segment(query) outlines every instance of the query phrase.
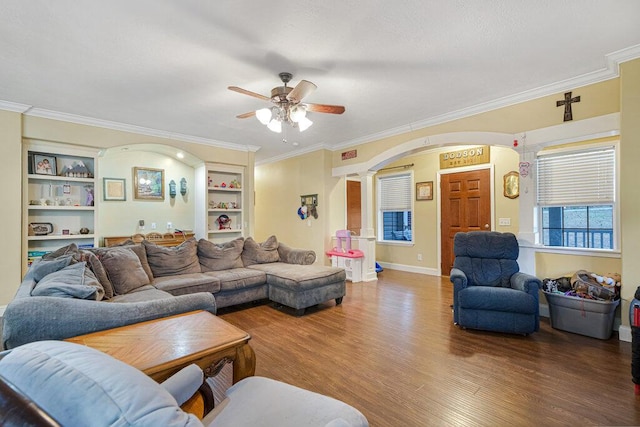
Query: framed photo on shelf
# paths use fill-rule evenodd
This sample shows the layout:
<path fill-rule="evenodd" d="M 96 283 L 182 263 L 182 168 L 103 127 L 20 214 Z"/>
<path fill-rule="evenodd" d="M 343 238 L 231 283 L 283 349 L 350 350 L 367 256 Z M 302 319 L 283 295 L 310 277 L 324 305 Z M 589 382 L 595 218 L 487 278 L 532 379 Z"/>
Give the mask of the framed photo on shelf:
<path fill-rule="evenodd" d="M 134 193 L 134 199 L 149 200 L 164 200 L 164 169 L 158 169 L 138 167 L 133 167 L 134 185 L 133 189 Z"/>
<path fill-rule="evenodd" d="M 421 200 L 433 200 L 433 181 L 426 182 L 420 182 L 416 183 L 416 200 L 420 201 Z"/>
<path fill-rule="evenodd" d="M 46 175 L 57 175 L 56 162 L 56 157 L 51 155 L 43 154 L 33 154 L 33 171 L 35 174 Z"/>
<path fill-rule="evenodd" d="M 118 178 L 103 178 L 103 201 L 126 201 L 126 180 Z"/>

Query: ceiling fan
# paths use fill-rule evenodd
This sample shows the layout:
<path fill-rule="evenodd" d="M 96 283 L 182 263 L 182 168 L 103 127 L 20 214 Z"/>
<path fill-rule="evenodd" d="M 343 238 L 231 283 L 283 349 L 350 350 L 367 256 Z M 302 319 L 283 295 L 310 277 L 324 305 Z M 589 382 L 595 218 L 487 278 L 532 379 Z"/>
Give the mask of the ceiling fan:
<path fill-rule="evenodd" d="M 235 116 L 240 119 L 255 116 L 260 122 L 268 127 L 271 131 L 279 133 L 282 131 L 282 122 L 288 123 L 293 127 L 298 127 L 301 132 L 309 128 L 314 123 L 306 117 L 306 112 L 313 112 L 335 114 L 342 114 L 345 110 L 345 106 L 323 104 L 303 103 L 302 99 L 318 88 L 315 84 L 306 80 L 301 80 L 294 88 L 286 85 L 291 81 L 292 73 L 283 72 L 278 75 L 284 84 L 271 90 L 271 97 L 266 96 L 234 86 L 228 86 L 229 90 L 271 102 L 276 105 L 269 108 L 264 108 Z"/>

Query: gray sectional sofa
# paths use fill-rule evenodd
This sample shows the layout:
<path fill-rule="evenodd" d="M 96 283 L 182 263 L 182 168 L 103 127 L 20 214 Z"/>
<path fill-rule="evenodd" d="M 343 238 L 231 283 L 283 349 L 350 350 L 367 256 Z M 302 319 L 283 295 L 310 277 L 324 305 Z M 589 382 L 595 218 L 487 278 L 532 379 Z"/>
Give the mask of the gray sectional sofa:
<path fill-rule="evenodd" d="M 2 345 L 6 350 L 33 341 L 56 340 L 196 310 L 207 310 L 213 313 L 219 308 L 266 299 L 294 308 L 296 315 L 303 315 L 306 308 L 334 299 L 339 305 L 346 292 L 344 269 L 315 265 L 316 254 L 312 251 L 290 248 L 272 236 L 260 244 L 250 237 L 246 239 L 239 238 L 223 244 L 215 244 L 207 240 L 192 238 L 175 247 L 163 247 L 147 241 L 137 244 L 130 242 L 107 248 L 80 249 L 73 243 L 47 255 L 29 269 L 12 301 L 8 304 L 3 317 Z"/>

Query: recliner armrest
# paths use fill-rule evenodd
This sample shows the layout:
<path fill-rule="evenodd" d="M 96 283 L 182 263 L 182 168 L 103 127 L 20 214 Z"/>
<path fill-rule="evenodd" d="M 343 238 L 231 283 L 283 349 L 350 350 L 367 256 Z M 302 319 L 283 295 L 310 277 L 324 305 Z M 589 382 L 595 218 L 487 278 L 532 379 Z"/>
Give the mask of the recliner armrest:
<path fill-rule="evenodd" d="M 462 289 L 467 287 L 468 281 L 465 273 L 461 270 L 456 268 L 452 268 L 450 275 L 450 280 L 454 285 L 454 289 Z"/>
<path fill-rule="evenodd" d="M 192 364 L 182 369 L 161 383 L 162 387 L 172 395 L 179 405 L 183 404 L 195 394 L 203 383 L 204 379 L 204 375 L 200 367 L 194 364 Z"/>
<path fill-rule="evenodd" d="M 537 295 L 539 290 L 542 285 L 541 280 L 534 276 L 526 273 L 521 272 L 517 272 L 511 276 L 510 280 L 511 286 L 514 289 L 520 290 L 528 293 Z"/>

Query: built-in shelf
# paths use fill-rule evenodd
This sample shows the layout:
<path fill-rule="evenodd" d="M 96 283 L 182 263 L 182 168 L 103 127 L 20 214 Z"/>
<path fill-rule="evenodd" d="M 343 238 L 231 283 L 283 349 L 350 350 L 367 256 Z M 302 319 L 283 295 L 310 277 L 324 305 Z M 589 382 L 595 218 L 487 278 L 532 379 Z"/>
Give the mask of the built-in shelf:
<path fill-rule="evenodd" d="M 98 150 L 94 148 L 67 145 L 53 142 L 32 140 L 28 139 L 23 142 L 23 197 L 24 203 L 22 208 L 23 240 L 22 248 L 23 274 L 30 263 L 45 253 L 53 251 L 72 242 L 84 247 L 98 246 L 97 218 L 99 209 L 100 182 L 94 177 L 98 176 L 97 163 Z M 50 235 L 28 235 L 37 224 L 50 224 Z M 41 171 L 37 166 L 46 159 L 50 166 L 45 173 L 34 173 Z M 80 234 L 81 229 L 89 229 L 89 234 Z"/>
<path fill-rule="evenodd" d="M 29 205 L 27 209 L 32 210 L 67 211 L 94 211 L 96 206 L 52 206 L 46 205 L 48 206 L 38 205 Z"/>
<path fill-rule="evenodd" d="M 245 220 L 244 201 L 244 167 L 222 164 L 206 163 L 196 170 L 196 187 L 197 191 L 196 202 L 197 217 L 196 222 L 196 236 L 210 240 L 216 243 L 221 243 L 240 236 L 244 236 Z M 230 229 L 219 229 L 218 220 L 226 216 L 230 221 Z"/>
<path fill-rule="evenodd" d="M 59 240 L 67 240 L 88 239 L 94 239 L 96 235 L 92 234 L 82 234 L 62 235 L 58 234 L 54 235 L 50 235 L 36 236 L 28 236 L 27 239 L 31 241 Z"/>

